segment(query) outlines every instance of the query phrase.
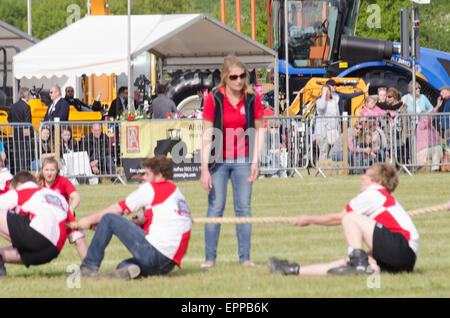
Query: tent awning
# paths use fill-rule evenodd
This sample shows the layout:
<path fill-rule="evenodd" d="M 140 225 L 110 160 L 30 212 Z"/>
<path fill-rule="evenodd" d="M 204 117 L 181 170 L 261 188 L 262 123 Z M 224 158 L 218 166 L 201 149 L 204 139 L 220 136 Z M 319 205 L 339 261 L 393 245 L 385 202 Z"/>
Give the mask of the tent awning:
<path fill-rule="evenodd" d="M 274 65 L 276 58 L 276 52 L 240 33 L 205 14 L 185 14 L 181 15 L 131 15 L 131 59 L 146 51 L 150 51 L 163 59 L 165 69 L 195 69 L 220 68 L 226 55 L 233 54 L 240 57 L 250 68 L 259 67 L 269 67 Z M 127 16 L 88 16 L 70 25 L 22 52 L 14 56 L 13 64 L 14 78 L 20 78 L 63 76 L 76 76 L 96 74 L 128 74 L 127 57 Z"/>

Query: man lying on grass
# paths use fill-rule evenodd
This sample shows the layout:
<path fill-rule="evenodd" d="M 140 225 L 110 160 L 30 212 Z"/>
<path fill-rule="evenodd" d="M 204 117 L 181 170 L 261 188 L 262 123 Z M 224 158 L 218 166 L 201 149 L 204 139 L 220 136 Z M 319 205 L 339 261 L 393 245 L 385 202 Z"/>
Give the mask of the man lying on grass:
<path fill-rule="evenodd" d="M 328 263 L 303 266 L 273 257 L 269 258 L 269 273 L 277 273 L 299 275 L 320 275 L 333 274 L 337 275 L 356 274 L 371 274 L 378 264 L 381 271 L 396 273 L 404 271 L 411 272 L 414 267 L 419 246 L 419 235 L 409 215 L 391 194 L 398 185 L 398 176 L 394 167 L 384 163 L 377 163 L 370 167 L 361 178 L 361 192 L 347 204 L 345 210 L 340 213 L 317 216 L 300 215 L 293 224 L 300 226 L 306 226 L 312 224 L 331 226 L 332 225 L 342 225 L 344 233 L 348 246 L 348 258 L 342 259 Z M 363 242 L 370 248 L 367 254 L 363 249 Z"/>
<path fill-rule="evenodd" d="M 157 275 L 163 275 L 169 273 L 175 265 L 179 266 L 188 246 L 190 236 L 191 224 L 190 210 L 183 195 L 177 186 L 170 181 L 173 176 L 173 166 L 171 160 L 161 156 L 144 160 L 141 165 L 146 170 L 143 178 L 146 182 L 120 202 L 114 204 L 100 212 L 81 219 L 78 223 L 78 228 L 87 229 L 96 226 L 96 230 L 80 269 L 81 275 L 87 277 L 96 275 L 103 259 L 105 250 L 114 233 L 133 256 L 118 265 L 117 270 L 105 273 L 104 277 L 132 279 L 140 276 Z M 133 222 L 121 216 L 124 212 L 128 214 L 141 208 L 145 210 Z"/>

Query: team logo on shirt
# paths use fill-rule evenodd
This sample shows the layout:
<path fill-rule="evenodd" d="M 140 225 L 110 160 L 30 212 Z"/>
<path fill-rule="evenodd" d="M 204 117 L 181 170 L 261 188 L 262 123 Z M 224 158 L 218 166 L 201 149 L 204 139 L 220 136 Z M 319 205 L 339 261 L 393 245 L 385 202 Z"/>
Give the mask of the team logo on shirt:
<path fill-rule="evenodd" d="M 180 200 L 177 200 L 178 213 L 179 215 L 184 216 L 190 217 L 190 210 L 188 205 L 186 201 L 182 199 L 178 199 Z"/>
<path fill-rule="evenodd" d="M 139 126 L 127 126 L 126 129 L 126 138 L 127 152 L 130 153 L 135 153 L 140 152 L 139 131 Z"/>
<path fill-rule="evenodd" d="M 245 116 L 245 107 L 241 107 L 240 112 L 241 115 Z"/>
<path fill-rule="evenodd" d="M 63 205 L 60 199 L 56 196 L 50 193 L 46 193 L 44 196 L 45 199 L 48 204 L 55 206 L 61 209 L 61 210 L 65 210 L 64 209 Z"/>

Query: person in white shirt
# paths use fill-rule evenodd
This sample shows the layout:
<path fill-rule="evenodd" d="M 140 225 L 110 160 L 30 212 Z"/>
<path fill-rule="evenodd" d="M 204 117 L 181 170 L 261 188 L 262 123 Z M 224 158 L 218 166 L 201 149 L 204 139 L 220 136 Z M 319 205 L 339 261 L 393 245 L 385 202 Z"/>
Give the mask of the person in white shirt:
<path fill-rule="evenodd" d="M 329 159 L 329 151 L 336 141 L 340 134 L 339 96 L 333 92 L 330 86 L 324 85 L 322 89 L 322 93 L 316 102 L 316 109 L 315 134 L 317 145 L 319 152 L 319 156 L 318 160 L 322 161 L 323 160 Z"/>
<path fill-rule="evenodd" d="M 181 261 L 187 250 L 192 223 L 189 208 L 184 197 L 178 187 L 170 181 L 173 177 L 173 165 L 170 159 L 163 156 L 158 156 L 153 158 L 144 160 L 141 165 L 146 170 L 143 178 L 145 182 L 125 199 L 108 207 L 102 211 L 79 220 L 77 227 L 81 229 L 87 229 L 97 225 L 95 234 L 89 246 L 87 254 L 82 263 L 80 271 L 81 276 L 89 277 L 97 274 L 104 256 L 104 252 L 113 234 L 117 236 L 134 257 L 119 264 L 116 270 L 107 272 L 101 276 L 113 278 L 133 279 L 140 276 L 157 275 L 164 275 L 170 272 L 175 265 L 180 266 Z M 128 214 L 141 209 L 145 211 L 134 217 L 133 222 L 121 216 L 124 213 Z"/>
<path fill-rule="evenodd" d="M 24 264 L 25 266 L 46 264 L 58 256 L 67 238 L 70 234 L 66 229 L 66 223 L 70 218 L 69 206 L 65 199 L 58 193 L 49 189 L 38 187 L 33 175 L 26 171 L 21 171 L 14 176 L 9 185 L 10 191 L 0 196 L 0 235 L 12 243 L 12 245 L 0 248 L 0 277 L 6 276 L 6 270 L 4 263 Z"/>
<path fill-rule="evenodd" d="M 9 183 L 10 181 L 13 177 L 9 170 L 4 165 L 4 160 L 0 155 L 0 195 L 6 193 L 9 189 Z"/>
<path fill-rule="evenodd" d="M 369 168 L 361 178 L 362 187 L 360 193 L 348 203 L 344 211 L 339 213 L 315 216 L 305 215 L 300 215 L 293 224 L 300 226 L 306 226 L 311 224 L 324 225 L 342 225 L 344 233 L 348 246 L 349 257 L 328 263 L 303 266 L 273 257 L 269 258 L 269 272 L 276 273 L 302 275 L 322 275 L 371 274 L 378 266 L 380 270 L 393 273 L 413 271 L 417 256 L 419 245 L 419 235 L 409 215 L 391 194 L 398 185 L 398 177 L 395 167 L 384 163 L 376 163 Z M 363 242 L 370 248 L 368 252 L 363 251 Z"/>

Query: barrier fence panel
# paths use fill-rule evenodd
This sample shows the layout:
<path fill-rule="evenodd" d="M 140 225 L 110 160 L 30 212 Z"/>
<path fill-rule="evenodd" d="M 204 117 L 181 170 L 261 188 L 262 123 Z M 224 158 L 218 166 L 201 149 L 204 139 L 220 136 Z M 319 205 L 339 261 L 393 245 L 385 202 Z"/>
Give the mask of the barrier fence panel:
<path fill-rule="evenodd" d="M 261 176 L 276 177 L 284 177 L 294 172 L 302 176 L 299 170 L 308 168 L 308 140 L 307 136 L 308 132 L 307 126 L 307 122 L 303 121 L 301 117 L 264 117 L 264 144 L 261 151 L 260 162 L 260 168 Z"/>
<path fill-rule="evenodd" d="M 392 146 L 390 142 L 392 139 L 392 120 L 387 116 L 316 116 L 311 122 L 310 128 L 311 144 L 310 142 L 311 165 L 319 171 L 317 172 L 325 176 L 324 170 L 331 174 L 338 174 L 342 175 L 363 173 L 367 169 L 373 164 L 377 162 L 392 162 Z"/>
<path fill-rule="evenodd" d="M 119 173 L 121 163 L 120 156 L 120 122 L 110 121 L 86 122 L 78 122 L 71 121 L 67 122 L 42 122 L 39 129 L 38 156 L 39 160 L 35 160 L 32 164 L 32 170 L 39 170 L 45 157 L 54 157 L 60 160 L 62 174 L 76 183 L 85 182 L 95 184 L 109 180 L 115 182 L 118 180 L 124 184 L 124 181 Z"/>
<path fill-rule="evenodd" d="M 450 113 L 423 113 L 415 115 L 405 114 L 400 114 L 395 117 L 396 139 L 394 146 L 395 162 L 410 175 L 420 169 L 433 172 L 450 170 L 450 124 L 449 126 Z"/>
<path fill-rule="evenodd" d="M 0 129 L 1 133 L 0 140 L 1 144 L 0 151 L 4 165 L 13 175 L 22 170 L 30 170 L 31 162 L 37 157 L 36 148 L 36 128 L 30 123 L 9 123 L 7 124 L 0 124 Z"/>
<path fill-rule="evenodd" d="M 264 142 L 260 158 L 260 172 L 262 176 L 281 177 L 296 173 L 301 176 L 300 170 L 313 166 L 323 177 L 327 174 L 347 174 L 362 173 L 376 162 L 394 163 L 411 175 L 421 169 L 428 171 L 450 171 L 450 113 L 425 113 L 414 115 L 400 114 L 393 118 L 389 116 L 356 116 L 316 117 L 308 122 L 299 117 L 264 117 Z M 13 174 L 23 170 L 31 170 L 37 174 L 44 158 L 51 156 L 56 157 L 61 163 L 61 173 L 73 181 L 95 184 L 108 179 L 125 183 L 119 171 L 123 171 L 120 145 L 121 121 L 71 122 L 42 122 L 38 133 L 32 124 L 18 123 L 0 124 L 0 152 L 6 168 Z M 198 134 L 186 128 L 189 133 L 182 137 L 185 142 L 190 138 L 200 138 Z M 193 149 L 198 146 L 198 141 L 192 144 Z"/>

